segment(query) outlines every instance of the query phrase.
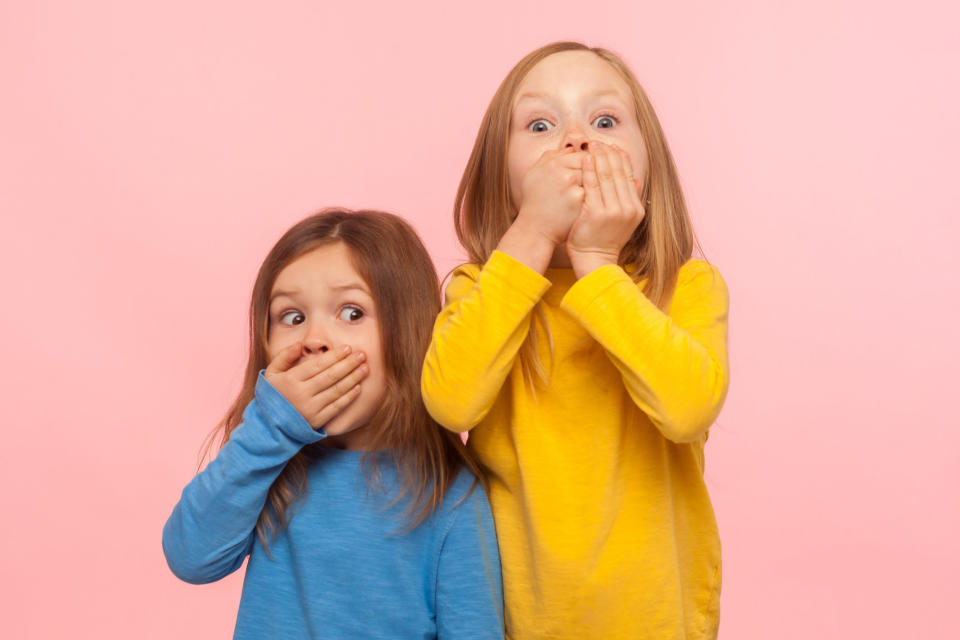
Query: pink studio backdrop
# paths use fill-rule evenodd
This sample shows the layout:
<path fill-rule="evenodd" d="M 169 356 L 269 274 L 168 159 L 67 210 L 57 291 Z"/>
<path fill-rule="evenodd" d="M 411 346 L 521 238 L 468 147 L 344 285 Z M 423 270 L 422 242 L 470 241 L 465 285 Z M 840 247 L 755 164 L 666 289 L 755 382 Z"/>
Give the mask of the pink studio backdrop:
<path fill-rule="evenodd" d="M 615 49 L 634 67 L 657 107 L 680 168 L 700 240 L 730 285 L 733 387 L 708 446 L 707 478 L 719 517 L 725 554 L 721 639 L 897 638 L 960 637 L 956 608 L 960 528 L 957 413 L 947 400 L 956 395 L 957 215 L 958 12 L 945 2 L 591 2 L 355 5 L 323 2 L 32 2 L 0 3 L 0 171 L 3 417 L 0 636 L 9 637 L 226 638 L 232 630 L 243 573 L 201 588 L 180 583 L 167 570 L 159 543 L 162 525 L 196 466 L 198 448 L 236 391 L 242 366 L 247 296 L 259 261 L 284 228 L 324 205 L 387 208 L 413 221 L 444 273 L 462 258 L 452 233 L 451 202 L 483 110 L 502 76 L 524 53 L 551 40 L 573 38 Z"/>

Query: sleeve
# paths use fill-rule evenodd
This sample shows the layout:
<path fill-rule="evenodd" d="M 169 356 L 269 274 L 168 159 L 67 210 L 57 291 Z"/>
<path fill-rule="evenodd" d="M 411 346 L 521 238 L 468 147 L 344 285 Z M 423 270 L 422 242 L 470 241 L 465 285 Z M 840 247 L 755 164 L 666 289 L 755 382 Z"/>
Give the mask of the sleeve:
<path fill-rule="evenodd" d="M 187 583 L 200 584 L 216 581 L 239 568 L 255 540 L 255 527 L 271 486 L 288 462 L 302 447 L 325 437 L 323 429 L 315 430 L 279 392 L 269 384 L 261 371 L 255 389 L 255 398 L 244 411 L 243 421 L 233 432 L 214 460 L 186 486 L 178 503 L 164 526 L 162 539 L 165 556 L 172 572 Z"/>
<path fill-rule="evenodd" d="M 620 373 L 630 397 L 667 439 L 676 442 L 691 442 L 702 438 L 719 413 L 727 393 L 729 378 L 727 347 L 728 291 L 717 269 L 703 260 L 692 260 L 681 267 L 668 315 L 656 307 L 621 268 L 613 265 L 601 267 L 582 278 L 567 292 L 561 304 L 603 347 Z"/>
<path fill-rule="evenodd" d="M 499 552 L 491 510 L 485 494 L 479 486 L 455 509 L 455 518 L 441 549 L 437 574 L 436 617 L 438 640 L 463 639 L 504 639 L 503 592 Z"/>
<path fill-rule="evenodd" d="M 421 387 L 426 407 L 436 421 L 450 430 L 458 432 L 469 430 L 481 421 L 491 408 L 529 331 L 529 319 L 531 311 L 549 287 L 550 282 L 540 274 L 504 253 L 495 251 L 482 269 L 469 265 L 457 269 L 447 289 L 445 306 L 436 320 L 431 343 L 425 358 Z"/>

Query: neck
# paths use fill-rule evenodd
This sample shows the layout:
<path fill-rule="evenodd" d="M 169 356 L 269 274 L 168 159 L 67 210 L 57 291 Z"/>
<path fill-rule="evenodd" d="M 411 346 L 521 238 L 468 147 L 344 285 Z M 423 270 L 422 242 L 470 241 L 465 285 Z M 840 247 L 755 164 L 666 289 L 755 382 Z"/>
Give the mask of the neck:
<path fill-rule="evenodd" d="M 549 268 L 570 268 L 571 264 L 566 249 L 565 243 L 559 245 L 555 248 L 549 264 Z"/>

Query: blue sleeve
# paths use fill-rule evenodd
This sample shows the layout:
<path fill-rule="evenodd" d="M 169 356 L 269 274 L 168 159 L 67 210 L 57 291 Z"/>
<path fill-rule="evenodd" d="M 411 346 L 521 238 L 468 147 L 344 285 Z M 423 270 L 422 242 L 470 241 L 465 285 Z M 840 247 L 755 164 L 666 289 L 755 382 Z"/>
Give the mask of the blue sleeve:
<path fill-rule="evenodd" d="M 461 639 L 504 639 L 503 592 L 499 551 L 490 505 L 481 487 L 477 487 L 455 510 L 455 520 L 446 537 L 442 547 L 437 575 L 436 617 L 438 640 Z"/>
<path fill-rule="evenodd" d="M 163 548 L 168 564 L 175 575 L 184 581 L 196 584 L 212 582 L 226 576 L 240 567 L 256 538 L 255 527 L 271 486 L 288 462 L 303 446 L 320 440 L 327 434 L 321 429 L 315 430 L 280 393 L 269 384 L 261 371 L 255 389 L 255 398 L 245 409 L 242 423 L 237 426 L 214 460 L 188 484 L 163 529 Z"/>

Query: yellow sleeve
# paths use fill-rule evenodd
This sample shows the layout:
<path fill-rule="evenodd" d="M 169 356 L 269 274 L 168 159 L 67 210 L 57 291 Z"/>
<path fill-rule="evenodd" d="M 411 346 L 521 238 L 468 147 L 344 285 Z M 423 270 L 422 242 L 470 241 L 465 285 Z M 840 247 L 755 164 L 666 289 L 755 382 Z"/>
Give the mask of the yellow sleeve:
<path fill-rule="evenodd" d="M 438 423 L 453 431 L 463 432 L 477 425 L 491 409 L 529 330 L 529 314 L 551 284 L 540 274 L 504 253 L 495 250 L 481 270 L 475 265 L 466 265 L 457 269 L 447 287 L 445 305 L 435 323 L 431 343 L 426 354 L 421 383 L 422 395 L 428 411 Z"/>
<path fill-rule="evenodd" d="M 599 268 L 577 281 L 566 294 L 561 304 L 604 348 L 613 363 L 621 373 L 625 386 L 632 399 L 667 439 L 676 442 L 691 442 L 702 438 L 719 413 L 727 393 L 729 378 L 727 347 L 728 290 L 717 269 L 703 260 L 690 260 L 681 268 L 669 313 L 665 314 L 648 299 L 622 268 L 612 265 Z"/>

